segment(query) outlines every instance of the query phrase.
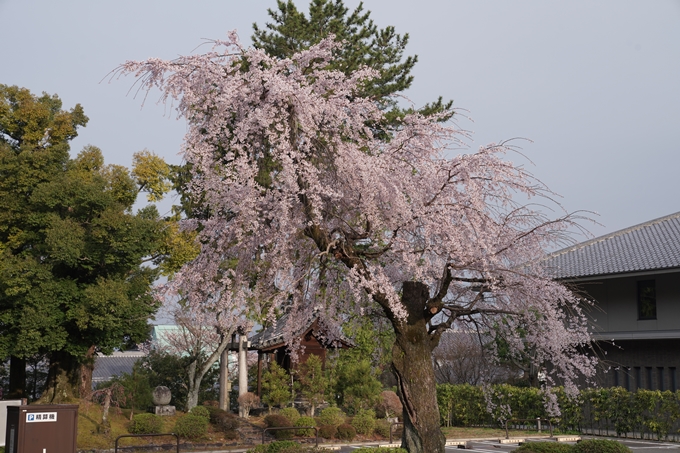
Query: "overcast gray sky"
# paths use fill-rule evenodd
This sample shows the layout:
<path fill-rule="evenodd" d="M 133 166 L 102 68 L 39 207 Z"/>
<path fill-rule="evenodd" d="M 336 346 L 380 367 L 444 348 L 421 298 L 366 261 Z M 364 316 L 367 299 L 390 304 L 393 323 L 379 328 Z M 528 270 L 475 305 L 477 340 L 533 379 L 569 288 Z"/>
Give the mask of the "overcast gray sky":
<path fill-rule="evenodd" d="M 594 210 L 603 226 L 589 227 L 596 236 L 680 210 L 680 0 L 536 1 L 478 0 L 368 0 L 364 3 L 379 27 L 394 25 L 399 33 L 409 33 L 412 39 L 406 52 L 419 55 L 414 85 L 407 95 L 417 106 L 441 96 L 451 99 L 475 121 L 460 120 L 459 125 L 474 132 L 473 149 L 488 142 L 524 136 L 534 142 L 519 142 L 534 174 L 563 197 L 561 201 L 568 210 Z M 186 127 L 167 107 L 155 105 L 153 96 L 141 110 L 141 100 L 127 93 L 134 80 L 130 77 L 110 83 L 100 81 L 118 65 L 128 59 L 171 58 L 191 52 L 207 38 L 221 38 L 233 28 L 249 44 L 253 21 L 263 25 L 268 19 L 265 9 L 275 7 L 275 0 L 65 0 L 0 0 L 0 83 L 26 87 L 38 94 L 43 91 L 60 95 L 66 109 L 80 102 L 91 120 L 71 146 L 74 156 L 86 143 L 102 147 L 108 163 L 130 165 L 132 154 L 147 147 L 174 163 L 181 162 L 178 153 Z M 295 1 L 306 12 L 308 1 Z M 354 8 L 359 1 L 346 0 L 347 5 Z"/>

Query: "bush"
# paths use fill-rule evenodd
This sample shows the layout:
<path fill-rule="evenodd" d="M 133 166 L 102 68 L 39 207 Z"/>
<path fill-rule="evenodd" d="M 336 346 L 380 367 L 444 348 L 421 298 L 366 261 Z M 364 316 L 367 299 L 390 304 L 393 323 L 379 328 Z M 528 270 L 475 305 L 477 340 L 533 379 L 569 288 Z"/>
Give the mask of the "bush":
<path fill-rule="evenodd" d="M 268 444 L 263 444 L 259 445 L 254 448 L 247 451 L 247 453 L 282 453 L 283 451 L 292 452 L 301 450 L 302 446 L 294 441 L 285 440 L 283 441 L 275 441 Z"/>
<path fill-rule="evenodd" d="M 244 418 L 248 419 L 251 409 L 255 408 L 260 406 L 260 398 L 252 392 L 247 392 L 242 395 L 238 397 L 239 406 L 243 412 Z"/>
<path fill-rule="evenodd" d="M 178 434 L 180 437 L 194 440 L 203 437 L 207 433 L 208 419 L 204 417 L 191 414 L 188 414 L 177 419 L 174 429 L 174 433 Z"/>
<path fill-rule="evenodd" d="M 322 425 L 319 429 L 319 436 L 325 439 L 332 439 L 337 437 L 337 433 L 338 431 L 336 426 L 332 425 Z"/>
<path fill-rule="evenodd" d="M 319 447 L 319 448 L 308 446 L 304 446 L 292 441 L 277 441 L 267 444 L 259 445 L 252 449 L 249 450 L 245 453 L 327 453 L 329 450 Z"/>
<path fill-rule="evenodd" d="M 374 432 L 380 436 L 386 439 L 390 437 L 390 430 L 391 424 L 385 420 L 377 420 L 375 425 Z"/>
<path fill-rule="evenodd" d="M 283 409 L 282 409 L 277 413 L 280 415 L 286 417 L 290 422 L 292 427 L 293 426 L 294 426 L 296 422 L 300 417 L 300 413 L 299 412 L 296 408 L 292 407 L 287 407 Z"/>
<path fill-rule="evenodd" d="M 299 417 L 293 425 L 297 427 L 306 427 L 310 426 L 313 427 L 315 426 L 315 422 L 314 418 L 306 416 L 301 416 L 303 417 Z M 315 436 L 315 429 L 300 429 L 295 431 L 297 436 Z"/>
<path fill-rule="evenodd" d="M 357 413 L 353 418 L 351 424 L 356 430 L 357 433 L 363 435 L 371 435 L 375 427 L 376 422 L 375 417 L 375 412 L 372 410 L 368 410 L 360 409 Z"/>
<path fill-rule="evenodd" d="M 189 413 L 193 415 L 200 416 L 210 420 L 211 413 L 209 409 L 207 407 L 203 406 L 196 406 L 191 409 Z"/>
<path fill-rule="evenodd" d="M 163 420 L 159 415 L 144 413 L 146 414 L 140 414 L 134 415 L 128 427 L 129 434 L 154 434 L 161 433 L 163 426 Z"/>
<path fill-rule="evenodd" d="M 337 427 L 345 422 L 346 415 L 340 408 L 336 407 L 329 407 L 322 410 L 319 417 L 319 421 L 321 425 L 332 425 Z"/>
<path fill-rule="evenodd" d="M 288 418 L 278 414 L 272 414 L 266 416 L 264 420 L 267 427 L 273 428 L 286 427 L 292 427 L 292 425 L 288 419 Z M 280 440 L 283 439 L 289 439 L 293 437 L 293 430 L 276 430 L 272 432 L 275 438 Z"/>
<path fill-rule="evenodd" d="M 632 451 L 629 448 L 622 444 L 613 440 L 599 439 L 591 439 L 578 442 L 573 448 L 572 453 L 628 453 Z"/>
<path fill-rule="evenodd" d="M 513 450 L 513 452 L 531 453 L 572 453 L 572 446 L 568 444 L 559 443 L 554 441 L 542 441 L 538 442 L 529 442 L 522 445 L 517 449 Z"/>
<path fill-rule="evenodd" d="M 378 411 L 378 415 L 382 418 L 389 418 L 398 417 L 402 416 L 403 408 L 400 400 L 398 396 L 395 392 L 391 391 L 383 391 L 380 395 L 380 399 L 377 404 L 376 407 Z"/>
<path fill-rule="evenodd" d="M 337 427 L 337 435 L 338 439 L 352 441 L 356 436 L 356 429 L 352 426 L 348 424 L 342 424 Z"/>
<path fill-rule="evenodd" d="M 225 437 L 232 440 L 239 437 L 237 430 L 240 425 L 239 417 L 234 414 L 212 406 L 205 406 L 209 413 L 209 420 L 212 425 L 221 432 L 224 433 Z"/>
<path fill-rule="evenodd" d="M 405 449 L 399 448 L 372 447 L 363 447 L 352 451 L 355 453 L 409 453 Z"/>

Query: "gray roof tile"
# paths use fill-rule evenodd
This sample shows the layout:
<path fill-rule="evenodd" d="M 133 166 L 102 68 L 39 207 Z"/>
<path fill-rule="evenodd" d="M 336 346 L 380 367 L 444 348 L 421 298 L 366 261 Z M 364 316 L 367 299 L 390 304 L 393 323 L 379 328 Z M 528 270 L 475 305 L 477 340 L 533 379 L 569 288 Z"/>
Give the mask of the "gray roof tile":
<path fill-rule="evenodd" d="M 665 269 L 680 268 L 680 212 L 673 214 L 599 237 L 552 253 L 544 262 L 548 270 L 555 278 L 564 279 Z"/>
<path fill-rule="evenodd" d="M 263 330 L 254 335 L 250 339 L 252 348 L 260 350 L 270 348 L 274 346 L 282 345 L 285 343 L 284 336 L 284 330 L 289 320 L 289 314 L 285 313 L 274 325 L 269 326 Z M 314 315 L 309 322 L 301 325 L 295 330 L 297 335 L 301 335 L 311 328 L 318 317 Z M 339 341 L 347 345 L 353 346 L 353 343 L 343 335 L 337 327 L 329 327 L 333 329 L 333 336 L 340 339 Z"/>
<path fill-rule="evenodd" d="M 137 361 L 142 359 L 144 356 L 143 354 L 136 355 L 126 355 L 104 356 L 96 356 L 92 379 L 95 382 L 107 381 L 116 376 L 120 376 L 124 373 L 131 373 L 134 365 Z"/>

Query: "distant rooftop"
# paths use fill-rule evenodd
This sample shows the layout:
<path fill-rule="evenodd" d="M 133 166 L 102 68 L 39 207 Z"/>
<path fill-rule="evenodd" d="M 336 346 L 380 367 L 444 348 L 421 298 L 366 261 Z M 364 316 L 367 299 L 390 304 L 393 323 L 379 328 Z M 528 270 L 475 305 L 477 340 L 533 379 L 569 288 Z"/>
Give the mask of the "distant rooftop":
<path fill-rule="evenodd" d="M 545 261 L 546 266 L 556 279 L 567 279 L 658 270 L 680 269 L 680 211 L 673 214 L 605 235 L 552 253 Z"/>
<path fill-rule="evenodd" d="M 106 356 L 102 354 L 98 354 L 95 361 L 92 379 L 93 385 L 101 382 L 105 382 L 111 379 L 115 376 L 119 376 L 125 373 L 131 373 L 134 365 L 137 361 L 145 357 L 145 353 L 138 351 L 115 351 L 111 356 Z"/>

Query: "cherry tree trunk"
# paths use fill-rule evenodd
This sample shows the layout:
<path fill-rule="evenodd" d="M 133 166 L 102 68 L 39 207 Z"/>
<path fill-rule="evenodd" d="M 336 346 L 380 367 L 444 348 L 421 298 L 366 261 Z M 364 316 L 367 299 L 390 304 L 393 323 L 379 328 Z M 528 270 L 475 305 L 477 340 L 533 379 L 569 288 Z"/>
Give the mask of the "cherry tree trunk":
<path fill-rule="evenodd" d="M 189 381 L 187 397 L 186 408 L 187 412 L 198 405 L 199 393 L 202 380 L 204 374 L 197 370 L 197 360 L 195 360 L 190 363 L 188 371 L 188 381 Z"/>
<path fill-rule="evenodd" d="M 436 395 L 436 383 L 431 353 L 437 344 L 437 339 L 428 334 L 425 307 L 429 294 L 427 285 L 416 282 L 405 282 L 403 289 L 402 301 L 408 312 L 408 318 L 404 321 L 393 320 L 396 337 L 392 355 L 392 365 L 398 384 L 400 397 L 403 405 L 404 431 L 402 447 L 411 453 L 445 453 L 445 438 L 440 427 L 440 418 Z"/>

